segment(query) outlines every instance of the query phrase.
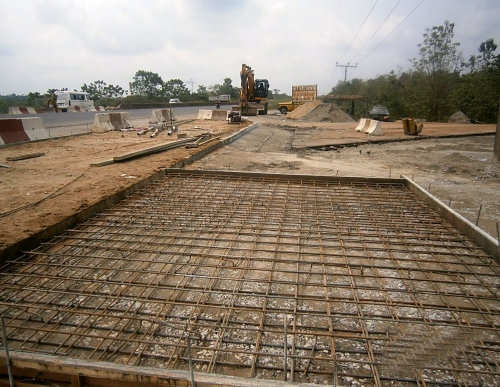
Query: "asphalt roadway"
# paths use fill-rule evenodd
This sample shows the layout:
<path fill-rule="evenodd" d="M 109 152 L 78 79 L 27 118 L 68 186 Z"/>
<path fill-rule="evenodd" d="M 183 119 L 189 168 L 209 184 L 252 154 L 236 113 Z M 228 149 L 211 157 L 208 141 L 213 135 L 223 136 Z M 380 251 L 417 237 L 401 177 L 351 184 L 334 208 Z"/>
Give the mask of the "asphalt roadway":
<path fill-rule="evenodd" d="M 94 121 L 95 114 L 100 112 L 72 112 L 62 113 L 46 112 L 48 113 L 34 114 L 12 115 L 1 115 L 0 119 L 11 118 L 18 118 L 41 117 L 45 127 L 49 132 L 50 137 L 55 137 L 88 132 Z M 203 106 L 171 107 L 175 117 L 179 120 L 195 117 L 200 109 L 215 109 L 214 104 Z M 114 110 L 109 112 L 129 112 L 131 122 L 145 120 L 151 117 L 151 113 L 153 109 L 134 109 L 130 110 Z M 220 110 L 230 110 L 232 105 L 222 105 Z"/>

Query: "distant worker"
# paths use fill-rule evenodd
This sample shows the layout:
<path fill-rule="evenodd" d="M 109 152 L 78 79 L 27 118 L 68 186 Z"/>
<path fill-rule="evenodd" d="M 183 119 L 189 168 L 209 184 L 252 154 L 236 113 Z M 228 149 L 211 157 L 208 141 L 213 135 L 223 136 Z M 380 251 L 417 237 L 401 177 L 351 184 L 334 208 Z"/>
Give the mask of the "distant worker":
<path fill-rule="evenodd" d="M 220 109 L 220 102 L 218 101 L 216 101 L 216 109 Z"/>
<path fill-rule="evenodd" d="M 51 97 L 49 101 L 49 103 L 57 114 L 57 94 L 54 92 Z"/>

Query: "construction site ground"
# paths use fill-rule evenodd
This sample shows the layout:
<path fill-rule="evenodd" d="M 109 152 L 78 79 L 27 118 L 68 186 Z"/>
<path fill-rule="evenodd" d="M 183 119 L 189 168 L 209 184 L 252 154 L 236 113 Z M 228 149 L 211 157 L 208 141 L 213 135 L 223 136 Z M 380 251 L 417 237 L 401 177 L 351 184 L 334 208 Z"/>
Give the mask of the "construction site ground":
<path fill-rule="evenodd" d="M 160 368 L 187 368 L 185 333 L 192 334 L 195 371 L 285 381 L 283 367 L 288 365 L 290 381 L 327 384 L 333 383 L 332 369 L 340 369 L 342 386 L 381 386 L 377 362 L 384 361 L 382 385 L 403 386 L 434 381 L 439 385 L 495 386 L 499 380 L 498 265 L 396 182 L 329 185 L 320 181 L 292 183 L 278 179 L 231 176 L 174 174 L 168 179 L 155 183 L 116 207 L 12 262 L 12 272 L 3 275 L 0 291 L 0 310 L 7 315 L 8 336 L 14 349 L 86 359 Z M 385 136 L 372 137 L 353 131 L 357 123 L 307 122 L 270 115 L 232 126 L 222 121 L 193 120 L 180 126 L 179 133 L 190 136 L 208 132 L 221 139 L 257 121 L 259 127 L 185 168 L 192 170 L 261 172 L 291 175 L 386 177 L 407 176 L 494 237 L 500 217 L 500 163 L 493 158 L 494 125 L 425 124 L 423 137 L 404 137 L 401 122 L 382 123 Z M 0 162 L 12 168 L 0 168 L 0 249 L 29 237 L 203 149 L 182 147 L 120 163 L 91 167 L 92 163 L 175 139 L 163 133 L 153 139 L 130 132 L 107 132 L 22 144 L 1 149 Z M 34 153 L 45 155 L 15 162 L 6 158 Z M 403 363 L 426 372 L 415 375 L 399 366 Z M 283 358 L 283 339 L 292 359 Z M 406 343 L 405 357 L 398 357 L 401 343 Z"/>
<path fill-rule="evenodd" d="M 204 158 L 189 168 L 254 171 L 297 174 L 384 177 L 406 175 L 431 192 L 475 224 L 480 207 L 479 226 L 496 238 L 496 224 L 500 219 L 500 164 L 493 159 L 494 125 L 426 123 L 421 137 L 404 136 L 401 122 L 381 123 L 385 136 L 370 137 L 354 130 L 356 123 L 314 123 L 287 119 L 281 116 L 252 117 L 253 121 L 261 123 L 260 128 L 244 136 L 236 142 Z M 0 249 L 25 238 L 149 176 L 160 169 L 168 167 L 201 149 L 179 148 L 120 163 L 92 168 L 90 164 L 133 151 L 176 139 L 163 133 L 157 137 L 137 136 L 136 132 L 108 132 L 103 134 L 90 134 L 22 144 L 0 149 L 0 163 L 12 168 L 0 168 L 0 210 L 3 215 L 52 195 L 39 204 L 2 217 L 2 231 L 0 235 Z M 180 126 L 180 131 L 194 136 L 212 130 L 213 137 L 230 135 L 250 123 L 232 125 L 219 121 L 201 121 L 195 120 Z M 42 157 L 10 162 L 5 158 L 32 153 L 46 153 Z M 148 122 L 135 122 L 135 126 L 145 126 Z"/>

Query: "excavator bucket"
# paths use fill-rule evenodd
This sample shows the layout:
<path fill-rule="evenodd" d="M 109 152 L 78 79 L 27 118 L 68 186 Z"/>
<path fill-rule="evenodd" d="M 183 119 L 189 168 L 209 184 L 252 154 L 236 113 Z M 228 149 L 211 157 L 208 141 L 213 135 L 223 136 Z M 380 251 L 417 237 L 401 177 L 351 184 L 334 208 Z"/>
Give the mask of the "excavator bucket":
<path fill-rule="evenodd" d="M 402 120 L 404 132 L 405 135 L 418 135 L 422 132 L 424 124 L 422 122 L 418 123 L 415 122 L 415 119 L 411 118 L 404 118 Z"/>
<path fill-rule="evenodd" d="M 234 111 L 238 112 L 243 116 L 256 116 L 258 112 L 258 106 L 256 105 L 250 105 L 242 108 L 242 106 L 232 106 L 232 111 Z"/>

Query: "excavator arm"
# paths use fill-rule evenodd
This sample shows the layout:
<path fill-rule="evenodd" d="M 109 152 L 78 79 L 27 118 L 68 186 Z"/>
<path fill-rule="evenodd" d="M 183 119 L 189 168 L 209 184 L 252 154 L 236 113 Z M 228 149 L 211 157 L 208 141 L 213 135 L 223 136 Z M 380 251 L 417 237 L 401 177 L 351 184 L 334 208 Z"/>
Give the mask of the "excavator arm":
<path fill-rule="evenodd" d="M 241 80 L 240 103 L 240 107 L 233 107 L 233 110 L 239 110 L 242 115 L 248 115 L 267 114 L 267 101 L 269 86 L 267 79 L 255 79 L 253 69 L 245 64 L 242 64 L 240 75 Z"/>

